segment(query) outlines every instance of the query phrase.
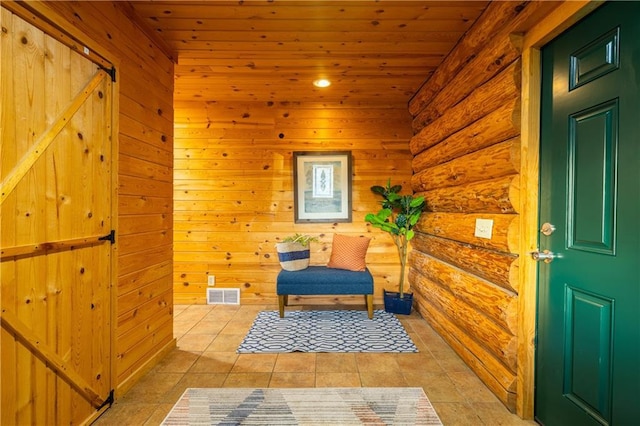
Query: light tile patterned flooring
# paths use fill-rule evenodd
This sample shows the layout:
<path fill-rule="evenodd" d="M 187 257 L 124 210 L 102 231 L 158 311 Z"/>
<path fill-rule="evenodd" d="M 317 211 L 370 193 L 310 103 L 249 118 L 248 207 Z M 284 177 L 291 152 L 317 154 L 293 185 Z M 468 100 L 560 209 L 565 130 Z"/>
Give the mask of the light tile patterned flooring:
<path fill-rule="evenodd" d="M 398 316 L 420 352 L 398 354 L 340 353 L 237 354 L 236 350 L 251 326 L 258 312 L 265 309 L 276 310 L 276 305 L 251 305 L 233 306 L 211 305 L 176 305 L 174 309 L 174 335 L 177 340 L 177 348 L 115 403 L 93 425 L 159 425 L 187 387 L 245 387 L 256 388 L 277 387 L 422 387 L 445 425 L 535 425 L 536 423 L 522 420 L 507 410 L 435 331 L 417 314 Z M 287 307 L 287 309 L 364 309 L 358 306 L 310 306 Z"/>

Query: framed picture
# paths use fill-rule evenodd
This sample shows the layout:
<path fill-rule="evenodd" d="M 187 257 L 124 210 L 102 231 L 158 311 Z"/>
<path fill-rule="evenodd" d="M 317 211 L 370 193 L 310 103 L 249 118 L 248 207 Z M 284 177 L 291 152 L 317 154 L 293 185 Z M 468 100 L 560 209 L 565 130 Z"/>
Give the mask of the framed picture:
<path fill-rule="evenodd" d="M 295 223 L 332 222 L 352 222 L 352 199 L 351 195 L 352 181 L 351 151 L 337 151 L 335 152 L 293 152 L 294 195 Z"/>

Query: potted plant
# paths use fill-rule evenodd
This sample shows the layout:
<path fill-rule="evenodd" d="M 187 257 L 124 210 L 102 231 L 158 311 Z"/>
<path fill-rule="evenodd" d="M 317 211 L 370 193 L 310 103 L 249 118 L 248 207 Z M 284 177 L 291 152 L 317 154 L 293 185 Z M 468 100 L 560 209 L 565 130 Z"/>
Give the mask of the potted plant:
<path fill-rule="evenodd" d="M 281 266 L 284 270 L 291 271 L 296 271 L 305 269 L 308 267 L 310 259 L 310 243 L 319 241 L 317 237 L 297 233 L 293 235 L 286 237 L 280 242 L 275 244 Z"/>
<path fill-rule="evenodd" d="M 404 282 L 409 242 L 415 235 L 413 228 L 417 223 L 425 206 L 424 196 L 402 195 L 398 193 L 403 189 L 401 185 L 391 185 L 391 180 L 389 179 L 386 187 L 378 186 L 372 186 L 371 191 L 383 197 L 383 201 L 381 201 L 382 209 L 375 214 L 370 213 L 365 216 L 365 221 L 370 223 L 375 227 L 382 229 L 390 234 L 397 248 L 400 260 L 401 267 L 398 292 L 384 291 L 385 310 L 392 313 L 409 314 L 412 307 L 413 293 L 404 293 Z"/>

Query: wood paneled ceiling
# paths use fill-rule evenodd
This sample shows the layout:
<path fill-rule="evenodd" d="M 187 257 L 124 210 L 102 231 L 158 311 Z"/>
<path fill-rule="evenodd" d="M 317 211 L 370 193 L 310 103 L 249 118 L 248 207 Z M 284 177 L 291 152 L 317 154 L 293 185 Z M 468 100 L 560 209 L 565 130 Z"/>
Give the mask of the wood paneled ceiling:
<path fill-rule="evenodd" d="M 390 105 L 406 104 L 486 8 L 488 1 L 306 1 L 264 0 L 260 1 L 131 1 L 132 12 L 147 29 L 163 42 L 176 61 L 175 99 L 180 101 L 195 100 L 205 101 L 318 102 L 370 103 Z M 319 78 L 328 78 L 333 84 L 324 90 L 313 86 L 312 82 Z"/>

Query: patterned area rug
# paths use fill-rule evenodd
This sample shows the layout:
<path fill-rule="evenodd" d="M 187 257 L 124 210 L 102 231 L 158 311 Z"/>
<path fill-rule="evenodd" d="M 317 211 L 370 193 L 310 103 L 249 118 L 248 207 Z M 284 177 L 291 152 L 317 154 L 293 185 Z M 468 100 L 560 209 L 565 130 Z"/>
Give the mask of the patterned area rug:
<path fill-rule="evenodd" d="M 294 388 L 284 389 L 270 388 L 266 389 L 224 388 L 188 388 L 162 423 L 167 426 L 188 425 L 360 425 L 442 425 L 441 421 L 421 388 Z"/>
<path fill-rule="evenodd" d="M 236 352 L 240 353 L 326 352 L 419 352 L 400 322 L 393 314 L 380 310 L 374 311 L 373 319 L 369 319 L 366 311 L 347 310 L 309 311 L 287 311 L 284 318 L 280 318 L 278 311 L 260 311 L 247 335 Z"/>

